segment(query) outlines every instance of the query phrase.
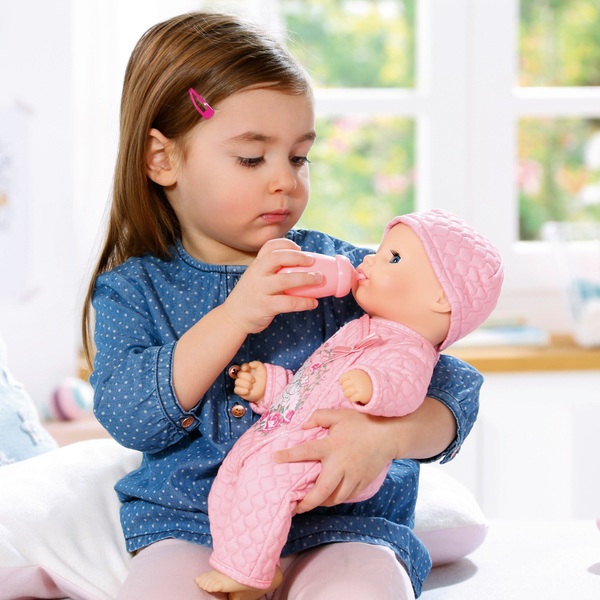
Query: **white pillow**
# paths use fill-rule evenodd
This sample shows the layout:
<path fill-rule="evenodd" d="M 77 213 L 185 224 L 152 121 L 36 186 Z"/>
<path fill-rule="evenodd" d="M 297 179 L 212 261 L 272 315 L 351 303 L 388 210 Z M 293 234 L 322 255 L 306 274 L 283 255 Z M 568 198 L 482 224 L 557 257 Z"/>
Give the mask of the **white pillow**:
<path fill-rule="evenodd" d="M 479 547 L 487 535 L 488 523 L 481 509 L 473 496 L 466 487 L 438 467 L 431 465 L 423 465 L 421 469 L 418 498 L 416 508 L 414 531 L 428 549 L 434 566 L 445 564 L 459 559 L 469 554 Z"/>
<path fill-rule="evenodd" d="M 117 480 L 140 465 L 141 454 L 122 447 L 110 438 L 76 443 L 0 469 L 0 600 L 27 597 L 60 597 L 46 594 L 57 589 L 73 600 L 113 600 L 127 573 L 129 559 L 119 521 L 119 502 L 113 487 Z"/>
<path fill-rule="evenodd" d="M 0 600 L 22 597 L 56 597 L 56 590 L 74 600 L 113 600 L 128 570 L 129 555 L 126 551 L 119 521 L 119 503 L 113 488 L 118 479 L 139 466 L 141 454 L 122 447 L 112 440 L 104 439 L 76 443 L 0 469 Z M 415 530 L 427 547 L 436 565 L 460 558 L 477 547 L 485 537 L 486 526 L 481 511 L 467 490 L 449 476 L 426 464 L 422 469 L 421 486 L 417 508 Z"/>

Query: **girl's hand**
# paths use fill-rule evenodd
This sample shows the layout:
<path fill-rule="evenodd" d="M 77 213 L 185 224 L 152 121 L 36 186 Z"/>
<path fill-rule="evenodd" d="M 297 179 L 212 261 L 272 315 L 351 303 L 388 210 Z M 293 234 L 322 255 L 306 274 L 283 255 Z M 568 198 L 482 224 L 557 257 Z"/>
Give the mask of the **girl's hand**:
<path fill-rule="evenodd" d="M 309 310 L 317 306 L 316 299 L 291 296 L 284 293 L 285 289 L 301 285 L 313 285 L 322 280 L 322 275 L 308 272 L 278 273 L 281 268 L 287 266 L 309 266 L 315 261 L 311 256 L 299 251 L 299 246 L 287 239 L 273 239 L 264 245 L 224 302 L 206 314 L 181 336 L 175 347 L 173 370 L 173 384 L 180 403 L 187 411 L 192 409 L 230 362 L 244 342 L 248 334 L 260 332 L 269 325 L 275 316 L 281 313 Z"/>
<path fill-rule="evenodd" d="M 306 512 L 318 506 L 332 506 L 352 500 L 373 481 L 397 454 L 397 426 L 394 419 L 375 417 L 350 409 L 326 409 L 316 411 L 305 424 L 304 428 L 322 427 L 328 429 L 328 435 L 321 439 L 308 442 L 276 453 L 274 459 L 280 462 L 322 461 L 322 471 L 314 487 L 297 506 L 297 513 Z"/>
<path fill-rule="evenodd" d="M 455 416 L 445 404 L 432 397 L 427 397 L 417 410 L 403 417 L 377 417 L 349 409 L 330 409 L 316 411 L 305 424 L 303 428 L 320 427 L 328 429 L 328 435 L 321 439 L 308 442 L 276 453 L 274 458 L 279 462 L 322 461 L 322 471 L 315 485 L 298 505 L 297 512 L 305 512 L 319 506 L 331 506 L 351 500 L 375 480 L 390 460 L 408 458 L 418 460 L 434 457 L 445 451 L 456 437 L 457 427 Z"/>
<path fill-rule="evenodd" d="M 313 298 L 304 298 L 285 294 L 284 290 L 294 287 L 319 284 L 322 280 L 322 273 L 311 272 L 277 273 L 281 268 L 295 266 L 309 266 L 314 262 L 313 258 L 299 251 L 300 247 L 290 240 L 279 238 L 267 242 L 261 249 L 222 306 L 228 315 L 246 334 L 257 333 L 265 329 L 278 314 L 316 309 L 317 300 Z"/>

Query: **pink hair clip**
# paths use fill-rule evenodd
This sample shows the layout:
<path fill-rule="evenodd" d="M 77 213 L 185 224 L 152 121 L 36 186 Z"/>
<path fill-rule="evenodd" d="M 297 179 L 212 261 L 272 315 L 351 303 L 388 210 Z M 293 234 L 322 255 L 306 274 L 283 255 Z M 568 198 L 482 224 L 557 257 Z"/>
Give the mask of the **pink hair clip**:
<path fill-rule="evenodd" d="M 214 110 L 205 100 L 200 94 L 198 94 L 194 88 L 190 88 L 189 93 L 191 100 L 194 106 L 197 111 L 202 117 L 206 119 L 210 119 L 214 114 Z"/>

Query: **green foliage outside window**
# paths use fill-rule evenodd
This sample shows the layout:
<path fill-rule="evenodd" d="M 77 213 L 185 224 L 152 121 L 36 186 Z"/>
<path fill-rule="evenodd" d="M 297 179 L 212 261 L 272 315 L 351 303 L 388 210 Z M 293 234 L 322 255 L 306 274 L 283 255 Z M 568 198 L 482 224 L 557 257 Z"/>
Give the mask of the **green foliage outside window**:
<path fill-rule="evenodd" d="M 600 2 L 596 0 L 521 0 L 520 63 L 519 84 L 525 86 L 600 86 Z"/>
<path fill-rule="evenodd" d="M 311 201 L 299 225 L 326 231 L 333 235 L 359 243 L 379 242 L 385 224 L 393 215 L 414 210 L 414 186 L 415 126 L 411 120 L 373 115 L 367 118 L 353 114 L 317 120 L 317 140 L 311 154 Z M 291 39 L 290 48 L 309 71 L 316 87 L 406 88 L 415 86 L 415 0 L 282 0 L 280 4 Z"/>
<path fill-rule="evenodd" d="M 600 119 L 545 119 L 525 119 L 520 122 L 519 133 L 519 160 L 517 176 L 520 205 L 520 236 L 522 240 L 538 240 L 541 226 L 548 221 L 600 221 Z"/>
<path fill-rule="evenodd" d="M 341 238 L 358 243 L 371 243 L 380 241 L 384 225 L 395 215 L 412 211 L 414 207 L 414 164 L 415 138 L 414 121 L 387 117 L 371 118 L 341 117 L 334 119 L 319 119 L 317 123 L 318 141 L 311 153 L 311 199 L 299 226 L 319 229 Z"/>
<path fill-rule="evenodd" d="M 395 215 L 414 210 L 414 186 L 415 128 L 411 120 L 374 115 L 368 118 L 347 115 L 319 120 L 317 124 L 317 140 L 311 154 L 311 200 L 299 226 L 325 230 L 333 235 L 359 243 L 379 242 L 385 222 Z M 415 0 L 303 0 L 281 0 L 280 5 L 290 37 L 290 48 L 310 73 L 316 87 L 365 87 L 370 88 L 415 87 Z"/>
<path fill-rule="evenodd" d="M 317 87 L 414 87 L 415 71 L 415 0 L 280 0 L 280 5 L 291 40 L 291 49 L 310 73 Z"/>
<path fill-rule="evenodd" d="M 520 237 L 524 240 L 539 239 L 539 229 L 544 222 L 553 220 L 562 221 L 600 220 L 600 119 L 535 119 L 522 119 L 519 125 L 519 161 L 517 177 L 519 191 Z M 525 86 L 600 86 L 600 3 L 596 0 L 521 0 L 520 57 L 519 84 Z"/>

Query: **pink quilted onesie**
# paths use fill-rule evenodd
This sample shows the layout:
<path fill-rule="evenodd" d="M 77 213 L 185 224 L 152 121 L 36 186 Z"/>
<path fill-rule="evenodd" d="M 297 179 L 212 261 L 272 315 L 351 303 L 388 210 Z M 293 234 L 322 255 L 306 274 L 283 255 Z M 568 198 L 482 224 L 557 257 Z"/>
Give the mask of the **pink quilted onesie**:
<path fill-rule="evenodd" d="M 407 224 L 419 235 L 451 306 L 451 324 L 448 336 L 438 349 L 414 331 L 398 323 L 366 315 L 347 324 L 313 353 L 294 376 L 280 367 L 267 365 L 267 387 L 264 401 L 255 409 L 263 415 L 237 442 L 220 467 L 209 496 L 209 512 L 214 548 L 210 561 L 213 567 L 243 584 L 257 588 L 267 588 L 272 581 L 281 551 L 286 541 L 295 507 L 314 484 L 321 470 L 320 461 L 278 464 L 273 461 L 275 451 L 326 436 L 326 429 L 301 430 L 302 425 L 317 410 L 323 408 L 352 408 L 380 416 L 402 416 L 415 410 L 424 400 L 439 351 L 476 328 L 487 318 L 497 303 L 503 277 L 502 261 L 496 249 L 479 233 L 449 213 L 435 209 L 396 218 L 387 225 L 386 231 L 399 222 Z M 373 397 L 366 406 L 351 403 L 345 398 L 338 380 L 341 374 L 351 369 L 362 369 L 370 375 L 373 385 Z M 353 501 L 365 500 L 376 493 L 386 476 L 387 467 L 363 494 Z"/>
<path fill-rule="evenodd" d="M 366 315 L 346 325 L 314 352 L 290 381 L 291 372 L 268 364 L 268 386 L 260 409 L 266 409 L 261 418 L 238 441 L 225 459 L 213 484 L 209 497 L 210 523 L 214 546 L 211 563 L 214 568 L 242 583 L 257 588 L 266 588 L 272 581 L 282 548 L 285 544 L 295 506 L 309 491 L 321 471 L 321 462 L 309 462 L 278 464 L 273 461 L 273 452 L 326 435 L 324 429 L 301 430 L 301 425 L 317 410 L 323 408 L 353 408 L 381 416 L 402 416 L 415 410 L 425 397 L 438 354 L 429 342 L 413 331 L 398 323 Z M 365 406 L 350 403 L 344 396 L 338 380 L 341 374 L 353 368 L 362 369 L 370 375 L 374 389 L 371 401 Z M 377 492 L 387 474 L 387 467 L 377 479 L 356 501 L 367 499 Z"/>

